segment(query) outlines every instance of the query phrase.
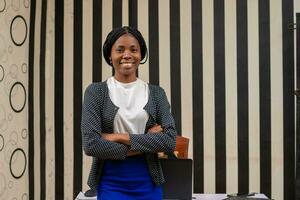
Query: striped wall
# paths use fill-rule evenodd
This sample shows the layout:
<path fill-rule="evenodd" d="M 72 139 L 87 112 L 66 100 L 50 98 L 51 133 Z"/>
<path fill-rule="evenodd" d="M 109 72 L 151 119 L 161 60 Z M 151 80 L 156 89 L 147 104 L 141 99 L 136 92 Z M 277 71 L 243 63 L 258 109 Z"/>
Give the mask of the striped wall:
<path fill-rule="evenodd" d="M 88 189 L 86 183 L 90 167 L 91 159 L 82 153 L 80 126 L 82 97 L 85 89 L 90 83 L 107 79 L 113 72 L 111 67 L 107 66 L 102 56 L 102 44 L 108 32 L 114 27 L 125 25 L 135 26 L 142 32 L 149 47 L 149 61 L 139 67 L 138 73 L 140 78 L 148 82 L 160 85 L 164 88 L 170 102 L 179 134 L 190 138 L 189 156 L 194 159 L 194 173 L 193 184 L 195 193 L 227 193 L 247 191 L 264 193 L 268 196 L 280 200 L 294 199 L 295 173 L 295 100 L 293 94 L 296 78 L 295 67 L 295 33 L 289 29 L 289 24 L 295 22 L 295 13 L 300 11 L 300 2 L 291 0 L 116 0 L 86 0 L 82 1 L 60 0 L 2 0 L 0 4 L 0 22 L 5 29 L 0 32 L 0 199 L 73 199 L 79 191 Z M 10 25 L 14 23 L 13 17 L 17 16 L 18 23 L 13 27 L 11 36 Z"/>

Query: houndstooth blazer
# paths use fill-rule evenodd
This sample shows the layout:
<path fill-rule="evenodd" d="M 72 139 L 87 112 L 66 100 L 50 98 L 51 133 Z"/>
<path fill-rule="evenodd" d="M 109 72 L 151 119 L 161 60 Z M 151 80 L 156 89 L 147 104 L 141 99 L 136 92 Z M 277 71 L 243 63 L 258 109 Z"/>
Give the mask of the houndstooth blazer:
<path fill-rule="evenodd" d="M 95 189 L 99 183 L 104 162 L 106 159 L 121 160 L 125 159 L 128 150 L 144 152 L 147 162 L 150 174 L 155 184 L 159 185 L 165 182 L 160 163 L 156 152 L 171 152 L 174 150 L 176 143 L 176 134 L 175 123 L 170 111 L 170 107 L 164 90 L 160 87 L 149 84 L 149 98 L 147 103 L 144 108 L 149 115 L 144 134 L 130 134 L 131 146 L 105 140 L 101 138 L 101 133 L 113 133 L 113 122 L 116 114 L 119 108 L 115 105 L 113 103 L 109 97 L 109 93 L 106 81 L 104 82 L 99 82 L 90 84 L 85 92 L 82 110 L 82 119 L 81 123 L 82 141 L 83 148 L 86 155 L 94 157 L 93 158 L 92 164 L 88 180 L 88 184 L 91 188 Z M 147 130 L 156 124 L 160 124 L 163 129 L 163 134 L 147 134 Z"/>

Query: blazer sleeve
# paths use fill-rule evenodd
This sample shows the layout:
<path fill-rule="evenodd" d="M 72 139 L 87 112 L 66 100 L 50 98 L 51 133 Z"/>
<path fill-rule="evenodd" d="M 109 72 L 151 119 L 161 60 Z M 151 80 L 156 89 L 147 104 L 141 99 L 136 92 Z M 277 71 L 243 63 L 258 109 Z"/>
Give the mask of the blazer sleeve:
<path fill-rule="evenodd" d="M 173 152 L 175 148 L 176 144 L 176 136 L 177 134 L 173 117 L 170 111 L 170 105 L 167 99 L 165 92 L 162 88 L 158 87 L 155 95 L 156 108 L 157 116 L 156 123 L 160 125 L 163 129 L 163 133 L 131 134 L 130 135 L 131 144 L 130 148 L 131 150 L 145 152 Z"/>
<path fill-rule="evenodd" d="M 101 94 L 103 97 L 103 90 L 101 90 L 99 85 L 93 84 L 89 85 L 85 92 L 84 96 L 84 100 L 82 108 L 81 133 L 82 131 L 82 143 L 85 154 L 89 156 L 97 157 L 101 159 L 109 159 L 120 160 L 125 159 L 127 154 L 128 148 L 126 145 L 117 143 L 105 140 L 101 138 L 102 127 L 101 118 L 101 111 L 102 105 Z"/>

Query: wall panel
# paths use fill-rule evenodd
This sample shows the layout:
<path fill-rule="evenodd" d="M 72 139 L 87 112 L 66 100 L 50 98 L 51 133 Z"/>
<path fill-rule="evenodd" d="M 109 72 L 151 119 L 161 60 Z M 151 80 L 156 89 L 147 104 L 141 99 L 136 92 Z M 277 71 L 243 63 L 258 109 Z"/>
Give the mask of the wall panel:
<path fill-rule="evenodd" d="M 1 28 L 0 35 L 0 184 L 0 199 L 23 198 L 28 198 L 29 194 L 29 187 L 23 187 L 36 180 L 33 173 L 36 164 L 30 154 L 34 151 L 35 145 L 34 146 L 35 139 L 33 134 L 29 130 L 34 134 L 34 126 L 33 121 L 28 122 L 28 115 L 29 111 L 32 113 L 34 109 L 32 91 L 33 93 L 33 79 L 30 82 L 28 77 L 33 78 L 34 71 L 31 67 L 33 67 L 34 59 L 28 59 L 29 51 L 31 56 L 35 53 L 29 50 L 35 45 L 30 40 L 34 38 L 29 35 L 33 33 L 30 29 L 30 25 L 34 30 L 34 25 L 30 22 L 34 21 L 35 16 L 31 11 L 32 6 L 34 11 L 35 2 L 30 3 L 26 2 L 19 3 L 14 1 L 10 2 L 2 1 L 0 7 L 0 24 Z M 30 192 L 35 192 L 32 186 Z"/>

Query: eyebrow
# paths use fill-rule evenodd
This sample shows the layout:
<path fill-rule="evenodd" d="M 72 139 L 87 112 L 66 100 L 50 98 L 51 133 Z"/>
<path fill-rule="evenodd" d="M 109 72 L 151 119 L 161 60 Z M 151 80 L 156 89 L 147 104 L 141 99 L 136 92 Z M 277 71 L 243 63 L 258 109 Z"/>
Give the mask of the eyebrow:
<path fill-rule="evenodd" d="M 116 48 L 124 48 L 126 46 L 122 45 L 116 45 Z M 130 44 L 130 48 L 134 47 L 137 48 L 139 46 L 137 45 L 132 44 L 131 46 Z"/>

